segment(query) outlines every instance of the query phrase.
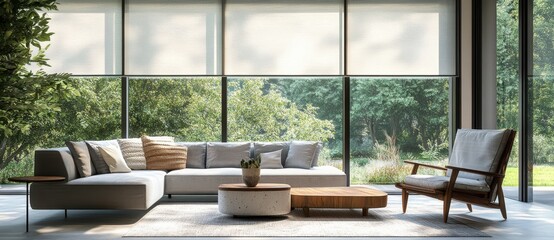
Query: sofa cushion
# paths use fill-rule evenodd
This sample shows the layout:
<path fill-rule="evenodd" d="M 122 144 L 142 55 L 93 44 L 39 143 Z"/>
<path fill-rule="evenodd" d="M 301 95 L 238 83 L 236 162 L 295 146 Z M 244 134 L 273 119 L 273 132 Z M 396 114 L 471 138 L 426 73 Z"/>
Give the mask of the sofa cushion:
<path fill-rule="evenodd" d="M 206 142 L 177 142 L 178 145 L 185 146 L 187 147 L 187 157 L 186 168 L 206 168 Z"/>
<path fill-rule="evenodd" d="M 242 172 L 240 168 L 221 168 L 191 169 L 187 168 L 170 172 L 166 175 L 165 194 L 217 194 L 219 185 L 226 183 L 242 183 Z M 293 187 L 333 187 L 346 186 L 346 176 L 344 172 L 332 166 L 324 166 L 308 169 L 291 168 L 273 169 L 261 169 L 261 174 L 260 183 L 283 183 L 291 185 Z"/>
<path fill-rule="evenodd" d="M 144 152 L 146 160 L 146 165 L 147 169 L 152 170 L 170 170 L 181 169 L 186 167 L 187 155 L 187 147 L 181 146 L 173 142 L 161 141 L 155 139 L 147 136 L 142 136 L 141 138 L 143 145 Z"/>
<path fill-rule="evenodd" d="M 97 174 L 101 174 L 110 173 L 109 168 L 100 152 L 98 147 L 101 146 L 118 146 L 118 144 L 116 140 L 108 140 L 104 141 L 86 141 L 87 146 L 95 169 Z"/>
<path fill-rule="evenodd" d="M 285 168 L 301 168 L 308 169 L 312 167 L 313 159 L 317 150 L 318 142 L 300 141 L 291 141 L 289 148 L 289 152 L 285 164 Z"/>
<path fill-rule="evenodd" d="M 405 178 L 405 183 L 411 185 L 434 189 L 446 189 L 449 181 L 450 177 L 446 176 L 424 175 L 410 175 Z M 455 184 L 454 188 L 464 190 L 470 190 L 482 192 L 489 192 L 490 188 L 488 184 L 483 180 L 478 180 L 458 177 Z"/>
<path fill-rule="evenodd" d="M 231 143 L 227 142 L 207 142 L 207 155 L 206 168 L 240 168 L 240 163 L 242 159 L 246 160 L 250 158 L 250 154 L 251 142 L 235 142 Z"/>
<path fill-rule="evenodd" d="M 271 152 L 260 153 L 261 165 L 260 167 L 263 169 L 278 169 L 283 168 L 281 161 L 282 150 L 283 149 Z"/>
<path fill-rule="evenodd" d="M 122 173 L 131 172 L 131 170 L 127 165 L 118 146 L 100 146 L 99 149 L 103 157 L 103 158 L 108 166 L 111 173 Z"/>
<path fill-rule="evenodd" d="M 83 141 L 76 142 L 68 141 L 67 140 L 66 145 L 70 151 L 74 162 L 80 177 L 88 177 L 95 174 L 96 171 L 93 165 L 87 144 Z"/>
<path fill-rule="evenodd" d="M 271 152 L 279 150 L 282 150 L 281 157 L 281 165 L 285 165 L 286 160 L 289 150 L 289 143 L 287 142 L 254 142 L 253 152 L 253 156 L 251 157 L 255 157 L 257 156 L 261 153 Z"/>

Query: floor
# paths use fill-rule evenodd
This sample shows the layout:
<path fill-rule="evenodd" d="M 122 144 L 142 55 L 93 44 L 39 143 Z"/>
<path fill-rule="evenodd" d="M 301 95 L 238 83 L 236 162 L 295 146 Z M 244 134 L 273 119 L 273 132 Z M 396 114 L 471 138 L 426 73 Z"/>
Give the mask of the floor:
<path fill-rule="evenodd" d="M 68 219 L 64 219 L 64 210 L 30 210 L 30 232 L 25 234 L 25 196 L 18 194 L 6 195 L 0 195 L 0 239 L 117 239 L 121 239 L 131 226 L 144 215 L 147 211 L 95 210 L 69 210 Z M 463 203 L 453 203 L 451 210 L 451 217 L 468 225 L 491 235 L 493 239 L 551 239 L 554 234 L 554 206 L 536 202 L 530 203 L 523 203 L 512 200 L 507 200 L 508 212 L 508 220 L 504 222 L 498 210 L 474 207 L 474 213 L 469 213 Z M 208 201 L 216 201 L 215 196 L 175 196 L 171 199 L 164 198 L 160 201 L 182 202 L 184 206 L 189 202 Z M 434 200 L 421 196 L 411 196 L 408 211 L 411 204 L 425 204 L 440 213 L 442 208 L 440 201 Z M 400 210 L 400 196 L 390 194 L 388 208 Z M 4 193 L 8 190 L 3 188 Z M 190 238 L 196 240 L 201 238 Z M 454 239 L 450 237 L 444 239 Z"/>

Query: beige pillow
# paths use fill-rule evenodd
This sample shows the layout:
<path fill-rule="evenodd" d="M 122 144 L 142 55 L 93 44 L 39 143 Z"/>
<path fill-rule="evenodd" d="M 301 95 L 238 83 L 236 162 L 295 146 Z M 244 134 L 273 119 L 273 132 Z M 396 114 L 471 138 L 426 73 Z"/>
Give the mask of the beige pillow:
<path fill-rule="evenodd" d="M 141 139 L 142 138 L 130 138 L 128 139 L 118 139 L 117 141 L 121 150 L 124 159 L 129 167 L 134 170 L 146 170 L 146 161 L 143 149 L 143 145 Z M 168 142 L 174 142 L 174 138 L 166 136 L 162 136 L 158 137 L 148 137 L 157 141 Z"/>
<path fill-rule="evenodd" d="M 144 136 L 140 138 L 142 139 L 144 153 L 146 160 L 146 169 L 153 170 L 169 170 L 182 169 L 186 167 L 187 153 L 187 147 L 178 145 L 172 142 L 159 141 L 151 137 Z"/>
<path fill-rule="evenodd" d="M 108 166 L 111 173 L 124 173 L 131 172 L 131 170 L 127 165 L 118 146 L 99 146 L 98 148 L 104 160 Z"/>

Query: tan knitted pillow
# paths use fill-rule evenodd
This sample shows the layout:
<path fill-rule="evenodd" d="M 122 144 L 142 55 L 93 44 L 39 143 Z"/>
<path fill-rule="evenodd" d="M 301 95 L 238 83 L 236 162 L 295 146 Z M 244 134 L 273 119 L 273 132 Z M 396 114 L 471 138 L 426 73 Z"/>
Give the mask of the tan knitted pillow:
<path fill-rule="evenodd" d="M 146 136 L 141 137 L 144 153 L 146 160 L 146 169 L 151 170 L 169 170 L 182 169 L 186 167 L 187 153 L 187 147 L 177 145 L 173 142 L 159 141 L 154 138 Z"/>

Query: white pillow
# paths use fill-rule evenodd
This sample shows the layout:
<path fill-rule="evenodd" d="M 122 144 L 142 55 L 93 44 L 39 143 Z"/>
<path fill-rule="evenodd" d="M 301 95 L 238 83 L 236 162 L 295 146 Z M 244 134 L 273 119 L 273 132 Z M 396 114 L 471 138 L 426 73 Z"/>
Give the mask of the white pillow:
<path fill-rule="evenodd" d="M 292 141 L 289 148 L 289 152 L 285 164 L 285 168 L 299 168 L 310 169 L 312 166 L 313 159 L 317 150 L 318 142 L 298 141 Z"/>
<path fill-rule="evenodd" d="M 131 169 L 128 167 L 118 146 L 99 146 L 98 148 L 104 160 L 108 166 L 111 173 L 124 173 L 131 172 Z"/>
<path fill-rule="evenodd" d="M 282 164 L 281 163 L 281 158 L 282 150 L 278 150 L 272 152 L 260 153 L 261 163 L 261 168 L 264 169 L 279 169 L 283 168 Z"/>

